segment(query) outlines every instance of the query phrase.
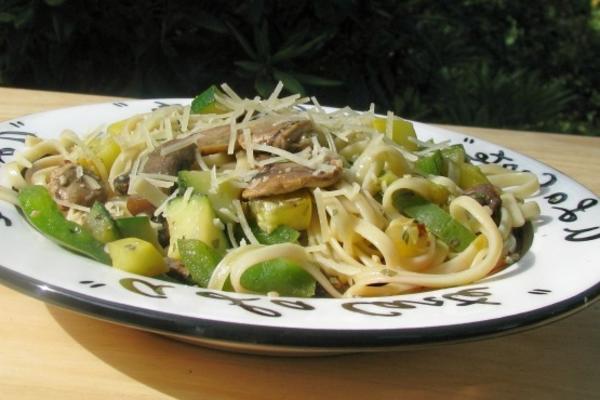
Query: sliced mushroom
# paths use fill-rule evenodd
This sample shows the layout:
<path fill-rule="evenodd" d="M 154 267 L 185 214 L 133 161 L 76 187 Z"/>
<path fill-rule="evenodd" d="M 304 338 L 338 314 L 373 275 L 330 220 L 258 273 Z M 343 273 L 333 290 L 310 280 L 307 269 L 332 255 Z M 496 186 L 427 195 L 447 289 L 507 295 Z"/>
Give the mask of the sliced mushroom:
<path fill-rule="evenodd" d="M 65 164 L 55 169 L 50 173 L 49 178 L 48 188 L 51 194 L 57 199 L 89 207 L 96 201 L 104 202 L 107 197 L 107 192 L 99 177 L 89 170 L 77 164 L 69 162 L 65 162 Z"/>
<path fill-rule="evenodd" d="M 249 185 L 242 193 L 243 199 L 250 199 L 280 194 L 290 193 L 303 188 L 328 187 L 338 182 L 342 176 L 342 161 L 338 158 L 330 158 L 326 165 L 334 167 L 326 169 L 315 170 L 299 164 L 291 162 L 286 162 L 270 164 L 263 167 L 258 174 L 254 176 Z"/>
<path fill-rule="evenodd" d="M 498 190 L 494 185 L 485 183 L 477 185 L 466 190 L 464 194 L 471 197 L 475 200 L 482 205 L 487 206 L 492 210 L 492 216 L 496 215 L 502 205 L 502 201 L 499 194 Z"/>
<path fill-rule="evenodd" d="M 176 175 L 179 170 L 187 168 L 195 160 L 195 149 L 192 144 L 164 155 L 161 154 L 162 148 L 167 144 L 172 144 L 173 140 L 158 147 L 149 154 L 143 168 L 143 172 L 170 175 Z"/>
<path fill-rule="evenodd" d="M 314 130 L 314 126 L 311 121 L 307 120 L 295 121 L 281 121 L 271 118 L 261 118 L 248 124 L 254 144 L 263 144 L 291 151 L 298 151 L 311 144 L 310 142 L 303 140 L 307 134 Z M 208 129 L 199 134 L 196 143 L 199 149 L 202 154 L 211 154 L 227 151 L 230 137 L 230 125 L 226 125 Z M 239 129 L 235 148 L 246 148 L 244 137 L 241 130 Z"/>
<path fill-rule="evenodd" d="M 271 119 L 260 119 L 250 126 L 252 137 L 254 144 L 262 144 L 271 146 L 294 152 L 300 151 L 312 143 L 308 140 L 304 140 L 308 134 L 315 130 L 311 121 L 307 120 L 278 122 Z M 247 148 L 243 140 L 243 136 L 238 135 L 238 141 L 243 148 Z"/>
<path fill-rule="evenodd" d="M 189 269 L 185 267 L 181 261 L 169 257 L 165 258 L 168 268 L 167 275 L 175 279 L 180 281 L 187 282 L 191 275 Z"/>
<path fill-rule="evenodd" d="M 226 152 L 228 148 L 231 127 L 228 125 L 224 125 L 208 129 L 199 133 L 196 142 L 198 148 L 202 155 Z M 239 144 L 236 144 L 236 148 L 238 148 Z"/>

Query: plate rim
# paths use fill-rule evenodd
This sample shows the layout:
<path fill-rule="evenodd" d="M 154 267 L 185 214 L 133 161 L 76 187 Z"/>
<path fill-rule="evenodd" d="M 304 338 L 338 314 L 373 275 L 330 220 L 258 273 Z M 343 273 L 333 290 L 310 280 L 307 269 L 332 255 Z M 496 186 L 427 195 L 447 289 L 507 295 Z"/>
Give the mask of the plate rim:
<path fill-rule="evenodd" d="M 0 281 L 7 286 L 39 300 L 89 316 L 127 326 L 157 333 L 164 333 L 198 339 L 214 340 L 242 344 L 272 347 L 315 348 L 328 350 L 339 349 L 367 350 L 372 349 L 382 350 L 392 347 L 408 347 L 480 339 L 514 333 L 546 324 L 580 311 L 590 306 L 600 299 L 600 282 L 580 293 L 550 305 L 517 314 L 496 318 L 465 323 L 429 327 L 374 329 L 320 329 L 256 325 L 186 316 L 163 312 L 97 298 L 40 281 L 0 265 Z"/>
<path fill-rule="evenodd" d="M 359 328 L 338 329 L 295 327 L 286 327 L 236 322 L 181 315 L 139 307 L 125 303 L 106 300 L 44 282 L 21 273 L 14 269 L 0 265 L 0 283 L 42 301 L 92 317 L 147 331 L 199 340 L 216 341 L 273 349 L 288 347 L 297 349 L 310 348 L 321 350 L 349 349 L 357 351 L 381 350 L 391 348 L 403 348 L 480 339 L 514 333 L 550 323 L 584 309 L 600 299 L 600 281 L 570 297 L 542 307 L 501 317 L 475 321 L 425 327 L 369 329 Z M 528 161 L 532 161 L 558 172 L 581 188 L 598 197 L 587 187 L 561 170 L 504 145 L 478 138 L 482 142 L 508 149 Z M 42 117 L 46 114 L 67 110 L 110 105 L 115 102 L 106 102 L 77 105 L 32 113 L 3 121 L 8 124 L 21 118 Z M 132 103 L 142 103 L 167 101 L 186 102 L 189 98 L 128 99 Z M 413 121 L 421 125 L 429 126 L 458 135 L 471 136 L 470 134 L 423 122 Z"/>

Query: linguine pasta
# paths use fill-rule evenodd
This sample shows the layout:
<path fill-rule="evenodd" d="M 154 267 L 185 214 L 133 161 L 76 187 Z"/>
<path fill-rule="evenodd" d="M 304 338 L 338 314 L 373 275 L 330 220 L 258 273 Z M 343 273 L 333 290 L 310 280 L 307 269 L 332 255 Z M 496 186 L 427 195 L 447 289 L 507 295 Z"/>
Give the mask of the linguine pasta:
<path fill-rule="evenodd" d="M 281 84 L 269 98 L 242 99 L 225 84 L 214 98 L 225 109 L 219 113 L 193 113 L 190 106 L 168 106 L 101 127 L 82 137 L 66 130 L 55 139 L 27 138 L 26 147 L 1 169 L 5 187 L 0 187 L 0 198 L 18 205 L 18 192 L 29 185 L 47 186 L 66 218 L 84 226 L 93 201 L 61 194 L 61 177 L 56 174 L 67 166 L 89 193 L 103 193 L 92 200 L 101 202 L 113 218 L 147 215 L 154 230 L 163 235 L 160 250 L 167 261 L 181 264 L 174 237 L 165 237 L 170 205 L 177 198 L 187 204 L 195 194 L 195 188 L 181 186 L 180 170 L 202 171 L 208 179 L 206 194 L 211 201 L 214 217 L 209 223 L 226 238 L 222 254 L 205 285 L 212 290 L 257 291 L 245 286 L 243 276 L 253 266 L 274 259 L 286 259 L 301 268 L 315 280 L 321 294 L 334 297 L 383 296 L 468 284 L 519 258 L 516 231 L 540 215 L 537 203 L 526 200 L 540 189 L 538 181 L 533 173 L 509 171 L 497 165 L 474 166 L 482 175 L 490 199 L 462 183 L 460 166 L 470 160 L 444 158 L 443 173 L 433 174 L 419 169 L 419 161 L 449 149 L 450 144 L 422 142 L 409 135 L 410 146 L 399 144 L 394 132 L 396 116 L 377 117 L 372 110 L 360 112 L 345 108 L 327 112 L 316 101 L 294 95 L 280 98 Z M 268 200 L 294 197 L 298 193 L 310 200 L 309 207 L 292 219 L 307 222 L 293 229 L 299 233 L 294 241 L 264 244 L 256 227 L 267 229 L 254 205 Z M 468 232 L 469 241 L 460 249 L 452 238 L 436 233 L 436 226 L 450 221 Z M 402 194 L 418 196 L 424 209 L 433 210 L 444 218 L 427 217 L 418 206 L 411 217 L 401 206 Z M 228 203 L 216 204 L 223 184 L 233 186 L 235 195 Z M 274 140 L 288 126 L 303 128 L 302 135 Z M 263 140 L 258 132 L 262 120 L 276 133 Z M 222 148 L 214 152 L 214 143 L 202 144 L 212 134 Z M 191 149 L 185 166 L 180 166 L 181 153 Z M 141 211 L 131 204 L 142 203 Z M 151 164 L 161 161 L 160 169 Z M 166 168 L 167 161 L 177 166 Z"/>

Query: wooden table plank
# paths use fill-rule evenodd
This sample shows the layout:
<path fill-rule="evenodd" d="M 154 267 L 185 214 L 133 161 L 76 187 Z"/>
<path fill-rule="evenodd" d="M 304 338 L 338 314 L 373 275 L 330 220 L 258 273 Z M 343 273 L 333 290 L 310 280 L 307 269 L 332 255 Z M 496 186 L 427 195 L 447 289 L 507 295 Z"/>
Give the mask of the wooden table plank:
<path fill-rule="evenodd" d="M 344 399 L 363 398 L 468 399 L 579 399 L 598 398 L 600 391 L 599 369 L 600 357 L 600 303 L 596 304 L 564 320 L 519 334 L 474 342 L 407 351 L 300 359 L 251 356 L 212 350 L 181 343 L 155 335 L 92 319 L 35 300 L 5 287 L 0 287 L 0 306 L 3 322 L 0 326 L 0 398 L 37 399 L 41 398 L 78 399 L 126 398 L 130 399 L 195 398 L 226 399 L 309 399 L 313 398 Z M 474 128 L 450 127 L 522 152 L 549 164 L 574 177 L 596 193 L 600 194 L 600 139 Z M 109 101 L 113 99 L 105 97 L 0 88 L 0 121 L 30 113 L 73 105 Z"/>

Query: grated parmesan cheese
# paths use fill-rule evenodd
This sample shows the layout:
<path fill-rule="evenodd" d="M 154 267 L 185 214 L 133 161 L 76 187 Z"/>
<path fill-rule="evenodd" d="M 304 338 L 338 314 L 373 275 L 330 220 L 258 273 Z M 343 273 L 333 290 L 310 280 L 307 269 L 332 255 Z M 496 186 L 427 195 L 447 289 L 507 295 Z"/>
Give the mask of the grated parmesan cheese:
<path fill-rule="evenodd" d="M 327 219 L 324 201 L 323 202 L 322 192 L 320 188 L 316 188 L 313 192 L 314 197 L 317 210 L 317 215 L 319 219 L 319 222 L 321 230 L 321 240 L 324 242 L 328 242 L 331 235 Z"/>
<path fill-rule="evenodd" d="M 181 117 L 180 122 L 181 131 L 184 132 L 188 131 L 188 127 L 190 116 L 191 106 L 187 106 L 183 109 L 184 111 Z"/>
<path fill-rule="evenodd" d="M 213 225 L 220 230 L 225 230 L 225 226 L 219 218 L 214 218 L 212 221 Z"/>
<path fill-rule="evenodd" d="M 66 208 L 88 213 L 90 212 L 90 208 L 65 200 L 56 198 L 54 199 L 57 204 Z"/>
<path fill-rule="evenodd" d="M 233 200 L 233 205 L 237 215 L 239 222 L 244 234 L 251 244 L 260 244 L 253 233 L 245 216 L 239 200 Z"/>
<path fill-rule="evenodd" d="M 186 205 L 188 203 L 194 191 L 193 187 L 187 187 L 185 191 L 183 197 L 183 201 Z"/>
<path fill-rule="evenodd" d="M 232 223 L 227 223 L 226 226 L 226 228 L 229 240 L 233 248 L 238 248 L 239 246 L 236 239 L 235 238 L 234 231 L 234 227 Z"/>
<path fill-rule="evenodd" d="M 196 150 L 195 153 L 196 162 L 197 162 L 201 170 L 206 171 L 210 170 L 209 169 L 208 165 L 207 165 L 202 156 L 200 152 L 201 151 Z"/>
<path fill-rule="evenodd" d="M 222 207 L 217 210 L 217 211 L 228 218 L 237 223 L 239 223 L 239 219 L 236 215 L 236 214 L 232 212 L 229 208 L 223 207 Z"/>
<path fill-rule="evenodd" d="M 210 187 L 209 192 L 215 194 L 218 192 L 219 180 L 218 182 L 216 171 L 216 166 L 212 166 L 214 167 L 210 170 Z"/>
<path fill-rule="evenodd" d="M 284 87 L 282 82 L 280 81 L 279 81 L 270 96 L 268 97 L 267 102 L 272 102 L 277 99 L 281 92 L 283 88 Z"/>
<path fill-rule="evenodd" d="M 179 192 L 175 191 L 169 195 L 157 208 L 154 212 L 153 216 L 157 217 L 164 213 L 164 212 L 169 201 L 176 197 L 178 193 Z"/>
<path fill-rule="evenodd" d="M 102 187 L 96 180 L 89 176 L 84 174 L 82 177 L 82 178 L 86 183 L 89 188 L 93 190 L 101 189 Z"/>
<path fill-rule="evenodd" d="M 137 194 L 144 198 L 156 207 L 159 207 L 166 200 L 168 196 L 166 195 L 159 189 L 148 180 L 146 178 L 136 177 L 135 178 L 130 186 L 130 190 L 131 194 Z"/>

